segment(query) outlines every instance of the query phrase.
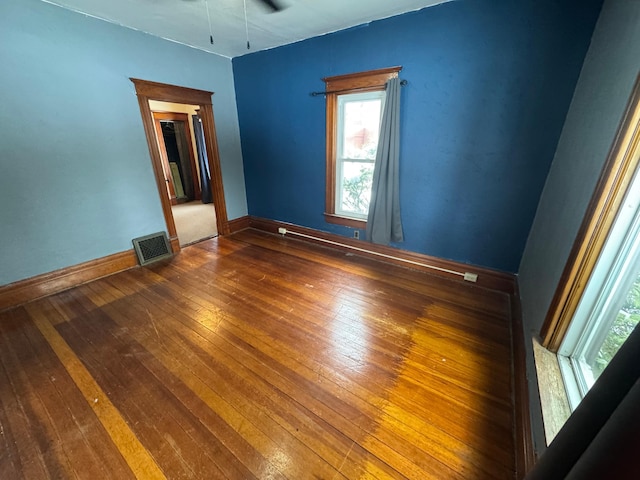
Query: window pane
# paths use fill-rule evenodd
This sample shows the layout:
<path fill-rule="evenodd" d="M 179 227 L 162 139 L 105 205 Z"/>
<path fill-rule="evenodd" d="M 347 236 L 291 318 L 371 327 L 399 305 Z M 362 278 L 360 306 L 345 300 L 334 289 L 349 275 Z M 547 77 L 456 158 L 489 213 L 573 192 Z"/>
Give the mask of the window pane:
<path fill-rule="evenodd" d="M 342 131 L 343 138 L 342 145 L 342 158 L 375 160 L 378 141 L 381 109 L 381 99 L 377 99 L 346 101 L 344 104 L 344 114 L 343 119 L 344 123 Z"/>
<path fill-rule="evenodd" d="M 640 274 L 636 278 L 629 292 L 628 292 L 623 305 L 617 314 L 598 350 L 591 358 L 586 358 L 585 361 L 590 367 L 594 382 L 600 375 L 640 321 Z"/>
<path fill-rule="evenodd" d="M 371 193 L 374 164 L 372 163 L 353 162 L 343 161 L 341 189 L 341 202 L 340 209 L 344 212 L 348 212 L 366 216 L 368 212 Z"/>

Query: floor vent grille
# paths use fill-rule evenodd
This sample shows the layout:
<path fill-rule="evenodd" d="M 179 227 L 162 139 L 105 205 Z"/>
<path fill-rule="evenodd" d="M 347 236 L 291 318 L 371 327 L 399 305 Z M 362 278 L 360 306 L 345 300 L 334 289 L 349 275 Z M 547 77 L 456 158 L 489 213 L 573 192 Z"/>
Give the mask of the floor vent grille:
<path fill-rule="evenodd" d="M 159 232 L 157 233 L 137 238 L 132 240 L 140 265 L 146 265 L 173 256 L 170 244 L 166 235 L 165 232 Z"/>

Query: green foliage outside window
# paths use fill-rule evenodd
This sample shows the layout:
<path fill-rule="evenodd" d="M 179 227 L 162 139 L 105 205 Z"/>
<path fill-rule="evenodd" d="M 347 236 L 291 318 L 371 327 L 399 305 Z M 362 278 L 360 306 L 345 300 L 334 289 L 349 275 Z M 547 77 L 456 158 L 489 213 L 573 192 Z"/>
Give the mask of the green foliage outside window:
<path fill-rule="evenodd" d="M 635 281 L 623 305 L 611 327 L 595 359 L 593 370 L 595 379 L 600 375 L 640 321 L 640 276 L 638 276 Z"/>
<path fill-rule="evenodd" d="M 372 183 L 372 176 L 373 172 L 371 168 L 361 167 L 358 176 L 354 176 L 349 178 L 345 178 L 343 184 L 344 193 L 342 201 L 343 207 L 347 210 L 365 214 L 368 213 Z"/>

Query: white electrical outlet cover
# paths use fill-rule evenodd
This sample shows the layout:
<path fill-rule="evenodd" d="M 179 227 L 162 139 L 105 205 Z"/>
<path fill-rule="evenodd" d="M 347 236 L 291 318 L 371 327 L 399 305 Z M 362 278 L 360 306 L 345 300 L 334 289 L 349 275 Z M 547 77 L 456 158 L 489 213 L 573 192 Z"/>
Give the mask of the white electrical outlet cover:
<path fill-rule="evenodd" d="M 473 273 L 465 272 L 464 275 L 464 280 L 467 281 L 473 282 L 477 282 L 477 279 L 478 275 Z"/>

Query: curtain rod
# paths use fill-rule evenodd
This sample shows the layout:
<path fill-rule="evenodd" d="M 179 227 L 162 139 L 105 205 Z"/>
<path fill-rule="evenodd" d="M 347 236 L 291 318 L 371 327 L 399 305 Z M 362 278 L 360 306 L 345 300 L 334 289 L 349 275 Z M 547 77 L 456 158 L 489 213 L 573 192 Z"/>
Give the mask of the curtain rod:
<path fill-rule="evenodd" d="M 373 87 L 369 86 L 365 87 L 347 89 L 330 91 L 312 92 L 309 94 L 314 97 L 322 95 L 342 93 L 345 92 L 350 92 L 360 90 L 369 89 Z M 400 81 L 400 86 L 404 86 L 408 84 L 407 80 L 404 79 Z M 385 88 L 386 90 L 386 86 L 385 84 Z"/>

